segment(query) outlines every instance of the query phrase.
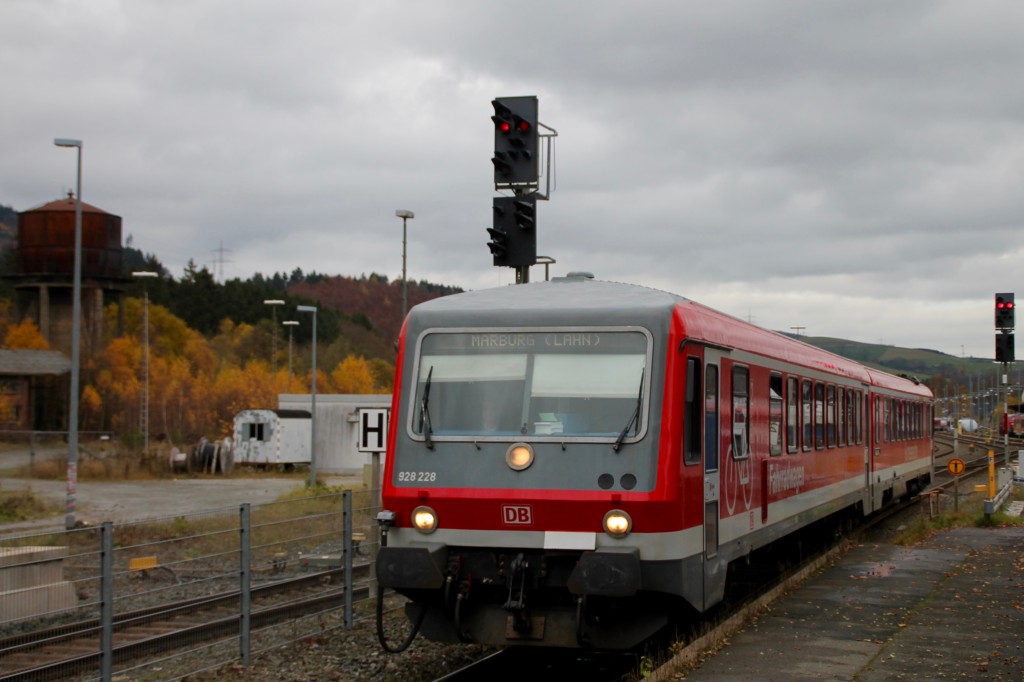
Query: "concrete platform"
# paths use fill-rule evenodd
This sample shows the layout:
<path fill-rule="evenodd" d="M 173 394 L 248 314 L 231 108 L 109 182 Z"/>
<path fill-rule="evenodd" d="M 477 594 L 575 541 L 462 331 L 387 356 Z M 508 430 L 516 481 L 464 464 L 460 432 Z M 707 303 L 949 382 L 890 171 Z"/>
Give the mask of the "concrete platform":
<path fill-rule="evenodd" d="M 856 547 L 843 556 L 839 562 L 778 602 L 689 673 L 661 677 L 704 681 L 747 680 L 790 682 L 833 680 L 872 682 L 896 680 L 1024 680 L 1024 527 L 992 529 L 964 528 L 942 532 L 911 548 L 878 543 Z"/>

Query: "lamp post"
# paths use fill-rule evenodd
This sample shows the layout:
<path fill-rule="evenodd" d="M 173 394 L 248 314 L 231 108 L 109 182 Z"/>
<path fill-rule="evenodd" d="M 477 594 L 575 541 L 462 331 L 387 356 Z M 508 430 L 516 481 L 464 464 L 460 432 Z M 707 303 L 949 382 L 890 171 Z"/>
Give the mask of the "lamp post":
<path fill-rule="evenodd" d="M 150 359 L 148 287 L 144 284 L 143 335 L 143 366 L 144 384 L 140 412 L 140 422 L 143 431 L 144 443 L 143 456 L 147 457 L 149 452 L 149 371 Z M 159 276 L 157 272 L 147 271 L 136 271 L 131 273 L 134 278 L 155 278 Z"/>
<path fill-rule="evenodd" d="M 73 280 L 72 305 L 72 326 L 71 369 L 68 426 L 67 494 L 66 503 L 66 529 L 71 530 L 75 524 L 75 499 L 77 480 L 78 425 L 79 395 L 80 351 L 81 285 L 82 211 L 81 189 L 83 141 L 74 139 L 55 138 L 53 143 L 57 146 L 77 149 L 76 205 L 75 210 Z"/>
<path fill-rule="evenodd" d="M 289 383 L 293 373 L 292 366 L 293 331 L 294 327 L 299 325 L 299 322 L 294 320 L 287 320 L 282 322 L 283 325 L 288 326 L 289 330 L 288 362 Z"/>
<path fill-rule="evenodd" d="M 404 324 L 407 311 L 407 289 L 406 266 L 407 221 L 415 217 L 414 212 L 400 209 L 395 211 L 395 216 L 401 218 L 403 223 L 402 258 L 402 318 L 400 324 Z"/>
<path fill-rule="evenodd" d="M 312 374 L 311 397 L 311 438 L 310 461 L 310 478 L 309 487 L 315 488 L 316 484 L 316 458 L 315 454 L 316 434 L 316 399 L 317 367 L 316 355 L 317 349 L 317 308 L 314 306 L 307 306 L 299 305 L 296 309 L 300 312 L 308 312 L 312 313 Z"/>
<path fill-rule="evenodd" d="M 263 301 L 264 304 L 272 307 L 273 317 L 272 352 L 272 366 L 274 374 L 276 375 L 277 364 L 276 349 L 277 330 L 276 313 L 277 306 L 282 306 L 285 304 L 285 300 L 275 299 L 269 299 Z"/>

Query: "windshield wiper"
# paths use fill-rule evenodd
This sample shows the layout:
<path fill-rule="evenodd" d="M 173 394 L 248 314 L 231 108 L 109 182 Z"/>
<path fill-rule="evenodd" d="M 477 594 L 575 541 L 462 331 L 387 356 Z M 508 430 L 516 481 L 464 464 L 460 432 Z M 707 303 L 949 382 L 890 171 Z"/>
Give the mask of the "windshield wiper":
<path fill-rule="evenodd" d="M 432 426 L 429 411 L 429 397 L 432 380 L 432 376 L 433 366 L 431 366 L 425 383 L 422 397 L 420 403 L 421 410 L 419 422 L 419 429 L 424 435 L 426 447 L 433 450 L 432 433 Z"/>
<path fill-rule="evenodd" d="M 643 392 L 644 380 L 644 370 L 642 369 L 637 401 L 635 409 L 629 420 L 618 436 L 613 446 L 613 451 L 618 452 L 629 430 L 635 423 L 637 431 L 639 431 Z"/>

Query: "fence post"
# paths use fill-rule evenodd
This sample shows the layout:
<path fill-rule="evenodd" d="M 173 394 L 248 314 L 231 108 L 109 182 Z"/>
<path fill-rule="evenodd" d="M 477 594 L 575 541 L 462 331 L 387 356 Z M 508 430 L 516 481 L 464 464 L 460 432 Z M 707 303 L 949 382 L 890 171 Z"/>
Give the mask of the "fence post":
<path fill-rule="evenodd" d="M 250 640 L 251 626 L 251 532 L 250 503 L 244 503 L 240 508 L 240 624 L 239 629 L 241 662 L 245 665 L 249 665 L 251 658 L 251 644 Z"/>
<path fill-rule="evenodd" d="M 101 542 L 100 615 L 101 631 L 100 643 L 101 679 L 105 682 L 111 682 L 113 663 L 112 659 L 113 639 L 113 523 L 108 521 L 102 523 L 100 528 Z"/>
<path fill-rule="evenodd" d="M 349 630 L 354 626 L 353 609 L 353 553 L 352 530 L 352 494 L 349 489 L 342 492 L 343 510 L 343 569 L 344 591 L 344 627 Z"/>

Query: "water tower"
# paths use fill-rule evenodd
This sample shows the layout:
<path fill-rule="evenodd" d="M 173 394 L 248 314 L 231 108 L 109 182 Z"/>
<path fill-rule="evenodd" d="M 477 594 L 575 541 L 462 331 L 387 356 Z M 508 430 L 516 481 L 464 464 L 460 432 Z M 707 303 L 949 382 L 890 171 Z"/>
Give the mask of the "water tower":
<path fill-rule="evenodd" d="M 19 316 L 32 318 L 52 348 L 70 354 L 72 334 L 72 313 L 76 200 L 70 192 L 68 196 L 19 213 L 15 281 Z M 123 250 L 121 242 L 121 218 L 89 204 L 82 202 L 82 243 L 81 266 L 82 322 L 81 337 L 83 357 L 88 357 L 102 342 L 103 306 L 114 301 L 120 304 L 127 279 L 123 272 Z"/>

